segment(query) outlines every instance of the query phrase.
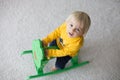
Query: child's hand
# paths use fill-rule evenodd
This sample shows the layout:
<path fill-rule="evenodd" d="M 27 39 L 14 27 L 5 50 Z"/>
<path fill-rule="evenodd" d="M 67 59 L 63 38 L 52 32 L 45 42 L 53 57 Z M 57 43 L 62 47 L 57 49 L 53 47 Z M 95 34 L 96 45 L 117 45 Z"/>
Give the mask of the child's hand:
<path fill-rule="evenodd" d="M 45 56 L 46 57 L 48 58 L 46 59 L 50 59 L 50 57 L 48 57 L 48 50 L 46 48 L 44 52 Z M 42 44 L 44 48 L 48 46 L 43 40 L 42 43 Z"/>
<path fill-rule="evenodd" d="M 47 45 L 43 40 L 42 43 L 43 47 L 47 47 Z"/>
<path fill-rule="evenodd" d="M 48 50 L 46 48 L 45 53 L 45 57 L 48 59 L 50 59 L 50 57 L 48 57 Z"/>
<path fill-rule="evenodd" d="M 44 48 L 47 47 L 47 44 L 43 41 L 42 40 L 42 44 Z M 44 52 L 45 56 L 46 57 L 47 57 L 48 51 L 46 48 Z"/>
<path fill-rule="evenodd" d="M 45 50 L 44 53 L 47 58 L 48 50 Z"/>

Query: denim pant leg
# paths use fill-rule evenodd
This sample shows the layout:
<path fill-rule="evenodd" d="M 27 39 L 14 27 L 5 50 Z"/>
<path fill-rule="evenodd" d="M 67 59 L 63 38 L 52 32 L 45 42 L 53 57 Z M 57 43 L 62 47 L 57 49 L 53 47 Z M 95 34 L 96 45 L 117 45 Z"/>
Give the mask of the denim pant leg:
<path fill-rule="evenodd" d="M 48 45 L 51 46 L 57 46 L 56 40 L 54 40 Z"/>
<path fill-rule="evenodd" d="M 57 57 L 56 59 L 56 63 L 55 64 L 56 68 L 60 69 L 64 69 L 66 64 L 67 64 L 67 62 L 73 57 L 67 56 L 63 56 L 65 57 Z"/>

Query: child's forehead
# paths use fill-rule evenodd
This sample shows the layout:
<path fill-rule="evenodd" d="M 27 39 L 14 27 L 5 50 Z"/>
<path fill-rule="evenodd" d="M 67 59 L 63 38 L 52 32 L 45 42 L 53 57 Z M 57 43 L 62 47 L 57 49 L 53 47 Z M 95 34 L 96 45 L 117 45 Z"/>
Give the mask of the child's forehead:
<path fill-rule="evenodd" d="M 74 16 L 71 16 L 70 21 L 73 21 L 81 23 L 83 21 L 78 18 Z"/>
<path fill-rule="evenodd" d="M 80 25 L 83 24 L 83 21 L 79 20 L 75 18 L 72 18 L 68 21 L 71 23 Z"/>

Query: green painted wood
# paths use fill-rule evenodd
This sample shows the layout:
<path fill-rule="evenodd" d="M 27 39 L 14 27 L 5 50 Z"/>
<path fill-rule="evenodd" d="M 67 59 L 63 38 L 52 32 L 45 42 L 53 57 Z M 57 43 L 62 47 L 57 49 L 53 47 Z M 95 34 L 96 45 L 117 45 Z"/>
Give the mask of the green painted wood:
<path fill-rule="evenodd" d="M 82 62 L 78 64 L 71 66 L 67 68 L 61 69 L 63 70 L 58 70 L 51 72 L 41 74 L 30 76 L 27 78 L 30 79 L 41 77 L 49 75 L 57 74 L 63 72 L 67 71 L 71 69 L 72 69 L 83 66 L 89 63 L 89 61 L 86 61 Z"/>
<path fill-rule="evenodd" d="M 21 55 L 28 54 L 32 53 L 32 50 L 25 50 L 27 51 L 23 51 L 21 54 Z"/>
<path fill-rule="evenodd" d="M 43 69 L 46 64 L 47 64 L 49 60 L 45 57 L 44 50 L 47 49 L 60 49 L 56 46 L 44 47 L 43 48 L 42 41 L 38 39 L 37 40 L 33 40 L 32 45 L 32 50 L 27 50 L 22 52 L 22 56 L 23 54 L 27 54 L 32 53 L 32 55 L 35 66 L 37 74 L 38 75 L 29 76 L 28 79 L 31 79 L 40 77 L 50 75 L 59 73 L 64 72 L 68 70 L 73 69 L 77 67 L 79 67 L 89 63 L 89 61 L 85 61 L 80 63 L 78 63 L 78 55 L 77 55 L 71 59 L 71 61 L 72 65 L 69 67 L 65 68 L 61 70 L 59 70 L 52 72 L 44 73 Z"/>

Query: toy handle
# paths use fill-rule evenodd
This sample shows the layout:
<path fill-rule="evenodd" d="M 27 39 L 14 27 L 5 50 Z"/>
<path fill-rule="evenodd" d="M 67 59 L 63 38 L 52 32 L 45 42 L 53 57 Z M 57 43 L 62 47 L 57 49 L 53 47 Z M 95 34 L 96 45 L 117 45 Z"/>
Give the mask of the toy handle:
<path fill-rule="evenodd" d="M 44 49 L 60 49 L 56 46 L 50 46 L 48 47 L 44 47 Z"/>

